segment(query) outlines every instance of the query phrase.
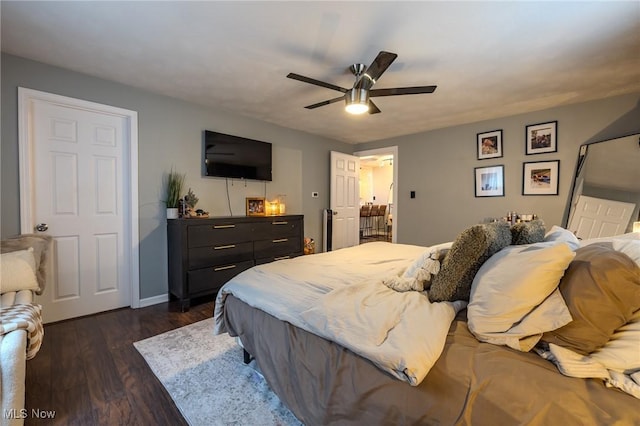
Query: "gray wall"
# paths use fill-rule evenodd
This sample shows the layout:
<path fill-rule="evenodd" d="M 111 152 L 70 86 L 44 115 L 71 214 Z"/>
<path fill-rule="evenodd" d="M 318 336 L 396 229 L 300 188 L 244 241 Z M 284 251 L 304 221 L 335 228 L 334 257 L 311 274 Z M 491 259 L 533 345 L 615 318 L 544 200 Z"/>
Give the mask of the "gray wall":
<path fill-rule="evenodd" d="M 640 132 L 639 93 L 449 128 L 353 146 L 155 94 L 119 84 L 12 56 L 2 54 L 1 229 L 1 236 L 9 236 L 19 232 L 17 105 L 17 87 L 21 86 L 138 111 L 139 131 L 140 292 L 143 299 L 167 292 L 166 241 L 164 212 L 161 200 L 163 175 L 173 166 L 187 174 L 187 183 L 201 199 L 199 205 L 217 215 L 229 215 L 224 181 L 200 177 L 201 130 L 210 129 L 272 142 L 282 157 L 295 162 L 295 168 L 276 160 L 274 176 L 291 173 L 302 178 L 302 186 L 291 189 L 302 194 L 287 194 L 288 212 L 305 214 L 305 234 L 319 241 L 321 236 L 321 212 L 329 203 L 329 150 L 351 152 L 397 145 L 399 173 L 396 225 L 398 229 L 398 242 L 427 245 L 452 240 L 460 230 L 487 217 L 503 216 L 509 210 L 538 214 L 548 226 L 562 224 L 580 144 Z M 522 196 L 522 162 L 560 159 L 560 187 L 558 196 Z M 558 153 L 528 156 L 524 154 L 525 125 L 558 120 Z M 505 197 L 474 198 L 474 167 L 505 164 Z M 503 158 L 480 161 L 476 159 L 476 134 L 503 128 Z M 243 214 L 244 195 L 275 196 L 279 189 L 256 183 L 244 184 L 236 181 L 230 189 L 233 215 Z M 318 199 L 310 198 L 312 190 L 321 193 Z M 409 199 L 410 190 L 416 190 L 417 198 Z"/>
<path fill-rule="evenodd" d="M 566 215 L 566 207 L 578 156 L 578 146 L 584 143 L 628 135 L 640 131 L 640 94 L 633 94 L 524 114 L 358 145 L 356 151 L 398 145 L 398 195 L 395 225 L 398 232 L 398 242 L 425 245 L 429 245 L 451 240 L 463 229 L 488 217 L 503 217 L 509 211 L 538 214 L 549 228 L 554 224 L 563 225 Z M 560 160 L 559 196 L 522 196 L 523 162 Z M 558 152 L 525 156 L 525 125 L 558 120 Z M 505 165 L 505 196 L 476 198 L 474 194 L 474 167 Z M 477 160 L 476 149 L 477 133 L 503 129 L 503 158 Z M 411 190 L 416 190 L 416 199 L 409 198 Z"/>
<path fill-rule="evenodd" d="M 229 187 L 233 215 L 244 215 L 244 196 L 266 196 L 270 198 L 283 193 L 287 194 L 287 212 L 305 214 L 305 235 L 320 240 L 322 229 L 322 209 L 329 205 L 329 150 L 353 153 L 353 146 L 228 113 L 140 90 L 116 83 L 2 53 L 1 64 L 2 115 L 1 168 L 1 219 L 0 236 L 5 237 L 20 233 L 18 150 L 18 134 L 17 87 L 23 87 L 100 103 L 137 111 L 139 128 L 139 219 L 140 257 L 140 295 L 142 299 L 167 293 L 167 271 L 166 224 L 162 192 L 163 176 L 173 167 L 187 175 L 186 185 L 192 188 L 200 200 L 198 206 L 216 215 L 229 215 L 225 181 L 221 179 L 201 177 L 202 130 L 209 129 L 274 143 L 274 183 L 267 183 L 233 181 Z M 311 191 L 319 191 L 319 198 L 311 198 Z"/>

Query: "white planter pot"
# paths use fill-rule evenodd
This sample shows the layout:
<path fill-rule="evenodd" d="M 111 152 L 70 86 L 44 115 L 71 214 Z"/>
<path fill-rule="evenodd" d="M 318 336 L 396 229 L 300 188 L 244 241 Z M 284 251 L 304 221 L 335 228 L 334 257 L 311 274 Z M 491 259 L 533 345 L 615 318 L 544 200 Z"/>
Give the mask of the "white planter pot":
<path fill-rule="evenodd" d="M 166 209 L 167 219 L 177 219 L 179 216 L 179 209 L 177 208 L 168 208 Z"/>

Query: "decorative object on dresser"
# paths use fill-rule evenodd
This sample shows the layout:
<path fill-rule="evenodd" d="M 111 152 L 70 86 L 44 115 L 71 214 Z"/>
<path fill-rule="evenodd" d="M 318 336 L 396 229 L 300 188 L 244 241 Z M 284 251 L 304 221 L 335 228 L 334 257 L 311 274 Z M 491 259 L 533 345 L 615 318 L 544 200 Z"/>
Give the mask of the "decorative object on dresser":
<path fill-rule="evenodd" d="M 187 193 L 181 200 L 180 203 L 180 217 L 187 218 L 209 218 L 209 213 L 201 209 L 195 209 L 199 199 L 192 190 L 190 187 Z"/>
<path fill-rule="evenodd" d="M 181 301 L 183 311 L 188 308 L 192 298 L 216 293 L 224 283 L 241 272 L 255 265 L 303 255 L 303 234 L 304 224 L 302 215 L 288 215 L 265 217 L 222 217 L 198 220 L 180 219 L 168 221 L 168 234 L 169 288 L 170 293 Z"/>
<path fill-rule="evenodd" d="M 266 202 L 266 209 L 268 215 L 284 215 L 286 212 L 286 208 L 285 201 L 286 195 L 279 194 L 275 200 L 270 202 Z"/>
<path fill-rule="evenodd" d="M 264 197 L 246 197 L 246 216 L 265 216 L 267 212 L 266 201 Z"/>
<path fill-rule="evenodd" d="M 179 216 L 179 212 L 180 202 L 184 185 L 185 175 L 174 171 L 172 167 L 171 172 L 167 173 L 165 187 L 166 195 L 165 202 L 167 210 L 167 219 L 177 219 Z"/>

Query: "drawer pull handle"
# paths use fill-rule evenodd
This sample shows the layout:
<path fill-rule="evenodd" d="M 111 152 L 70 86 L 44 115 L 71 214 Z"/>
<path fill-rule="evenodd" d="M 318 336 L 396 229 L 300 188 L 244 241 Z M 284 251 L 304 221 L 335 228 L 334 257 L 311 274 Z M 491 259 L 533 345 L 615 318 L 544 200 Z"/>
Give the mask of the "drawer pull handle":
<path fill-rule="evenodd" d="M 224 229 L 235 228 L 235 224 L 230 224 L 226 225 L 213 225 L 213 229 Z"/>
<path fill-rule="evenodd" d="M 213 248 L 214 250 L 218 250 L 229 249 L 235 248 L 237 246 L 234 244 L 229 244 L 231 245 L 215 246 Z"/>
<path fill-rule="evenodd" d="M 273 224 L 271 225 L 285 225 L 289 223 L 286 221 L 275 221 L 271 223 Z"/>
<path fill-rule="evenodd" d="M 226 265 L 228 266 L 223 266 L 214 268 L 215 273 L 216 272 L 231 269 L 236 268 L 236 265 Z"/>
<path fill-rule="evenodd" d="M 286 242 L 288 241 L 288 238 L 284 238 L 280 239 L 276 239 L 272 240 L 273 243 L 277 243 Z"/>
<path fill-rule="evenodd" d="M 274 261 L 285 260 L 283 259 L 288 259 L 291 257 L 287 255 L 288 256 L 283 256 L 274 258 Z"/>

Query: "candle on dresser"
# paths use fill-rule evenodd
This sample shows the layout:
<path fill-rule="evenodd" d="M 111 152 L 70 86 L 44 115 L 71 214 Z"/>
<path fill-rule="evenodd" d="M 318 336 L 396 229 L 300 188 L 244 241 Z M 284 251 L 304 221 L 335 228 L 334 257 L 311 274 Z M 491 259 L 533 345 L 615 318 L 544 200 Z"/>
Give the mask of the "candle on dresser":
<path fill-rule="evenodd" d="M 273 202 L 269 203 L 269 214 L 272 215 L 277 215 L 279 211 L 279 208 L 277 200 L 276 202 Z"/>

